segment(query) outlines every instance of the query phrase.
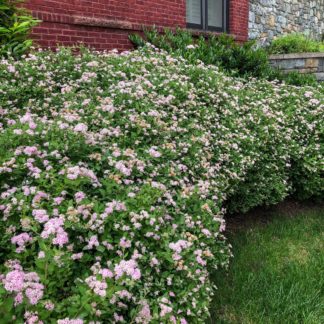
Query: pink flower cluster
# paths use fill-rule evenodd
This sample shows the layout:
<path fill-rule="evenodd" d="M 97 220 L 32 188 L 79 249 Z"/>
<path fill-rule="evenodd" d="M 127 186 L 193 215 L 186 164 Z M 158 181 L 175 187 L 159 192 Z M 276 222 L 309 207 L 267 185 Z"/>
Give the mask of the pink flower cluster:
<path fill-rule="evenodd" d="M 146 301 L 142 301 L 144 302 L 141 302 L 142 307 L 136 318 L 135 317 L 135 322 L 139 324 L 147 324 L 151 322 L 152 317 L 149 305 Z"/>
<path fill-rule="evenodd" d="M 47 210 L 39 209 L 34 209 L 32 213 L 32 214 L 35 219 L 36 220 L 40 223 L 44 223 L 48 221 L 49 219 L 49 217 L 46 211 Z"/>
<path fill-rule="evenodd" d="M 40 281 L 38 274 L 34 272 L 25 273 L 19 266 L 16 266 L 16 269 L 12 270 L 13 271 L 8 272 L 2 281 L 5 289 L 11 293 L 15 293 L 15 305 L 23 303 L 24 293 L 27 298 L 30 304 L 35 305 L 37 304 L 39 300 L 43 297 L 43 293 L 44 287 L 39 281 Z"/>
<path fill-rule="evenodd" d="M 103 280 L 98 280 L 96 276 L 94 275 L 85 279 L 85 281 L 90 288 L 94 291 L 94 293 L 102 297 L 105 297 L 106 295 L 106 290 L 108 286 L 106 282 Z"/>
<path fill-rule="evenodd" d="M 148 151 L 148 152 L 150 155 L 151 156 L 155 158 L 157 158 L 161 157 L 161 153 L 159 151 L 158 152 L 156 147 L 155 147 L 151 147 Z"/>
<path fill-rule="evenodd" d="M 141 277 L 141 273 L 136 261 L 132 259 L 127 261 L 126 260 L 122 260 L 119 264 L 115 265 L 114 271 L 115 273 L 115 278 L 117 279 L 121 278 L 124 274 L 131 277 L 134 280 L 139 280 Z"/>
<path fill-rule="evenodd" d="M 63 227 L 64 223 L 63 219 L 58 217 L 56 217 L 49 220 L 49 221 L 45 223 L 44 229 L 41 234 L 41 237 L 45 239 L 49 238 L 52 234 L 54 236 L 52 240 L 52 243 L 61 247 L 65 244 L 67 244 L 69 240 L 68 235 L 65 231 Z"/>
<path fill-rule="evenodd" d="M 73 166 L 75 167 L 68 167 L 66 171 L 67 173 L 67 178 L 71 180 L 75 180 L 80 177 L 84 177 L 89 178 L 94 186 L 100 186 L 100 184 L 95 174 L 92 170 L 88 169 L 85 167 Z"/>
<path fill-rule="evenodd" d="M 169 248 L 173 250 L 178 253 L 181 253 L 183 249 L 185 249 L 191 246 L 190 242 L 184 240 L 180 240 L 175 243 L 171 243 L 169 244 Z"/>
<path fill-rule="evenodd" d="M 37 312 L 32 312 L 26 311 L 28 312 L 25 312 L 24 316 L 25 320 L 25 324 L 43 324 L 44 322 L 40 320 Z"/>
<path fill-rule="evenodd" d="M 82 324 L 85 322 L 81 319 L 72 319 L 67 318 L 59 320 L 58 319 L 57 324 Z"/>
<path fill-rule="evenodd" d="M 17 253 L 20 253 L 24 251 L 25 249 L 26 244 L 32 242 L 32 237 L 27 233 L 22 233 L 20 234 L 15 236 L 11 238 L 11 243 L 14 244 L 18 245 L 18 247 L 16 250 Z"/>
<path fill-rule="evenodd" d="M 175 261 L 177 261 L 181 259 L 182 258 L 180 254 L 184 249 L 186 249 L 192 245 L 192 243 L 184 240 L 180 240 L 174 243 L 171 243 L 169 244 L 169 248 L 175 252 L 172 256 Z"/>
<path fill-rule="evenodd" d="M 111 214 L 115 211 L 126 211 L 126 207 L 124 203 L 122 202 L 117 201 L 113 200 L 115 201 L 109 202 L 107 203 L 103 214 L 101 214 L 101 218 L 103 219 L 107 217 L 107 216 Z"/>
<path fill-rule="evenodd" d="M 125 163 L 120 161 L 119 161 L 115 164 L 115 168 L 122 173 L 122 174 L 126 176 L 130 176 L 132 172 L 132 170 L 129 166 L 128 168 Z"/>
<path fill-rule="evenodd" d="M 171 302 L 167 299 L 166 298 L 162 298 L 161 303 L 159 305 L 161 310 L 160 313 L 160 317 L 164 317 L 168 314 L 170 314 L 173 310 L 171 306 Z"/>
<path fill-rule="evenodd" d="M 93 275 L 85 279 L 85 281 L 90 288 L 94 291 L 94 293 L 102 297 L 106 297 L 106 290 L 108 287 L 106 280 L 108 278 L 112 279 L 114 275 L 112 271 L 107 268 L 101 268 L 100 262 L 96 262 L 91 268 Z"/>

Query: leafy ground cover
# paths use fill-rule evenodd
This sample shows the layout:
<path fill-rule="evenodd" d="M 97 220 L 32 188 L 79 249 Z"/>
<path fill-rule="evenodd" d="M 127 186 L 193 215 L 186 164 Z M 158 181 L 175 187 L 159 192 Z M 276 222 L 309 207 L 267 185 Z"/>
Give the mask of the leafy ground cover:
<path fill-rule="evenodd" d="M 256 206 L 274 204 L 293 194 L 302 198 L 321 194 L 323 186 L 322 170 L 323 162 L 323 86 L 297 87 L 254 79 L 248 81 L 227 76 L 214 67 L 202 63 L 192 64 L 186 60 L 148 46 L 130 53 L 95 53 L 81 48 L 78 54 L 64 48 L 56 53 L 39 51 L 23 57 L 19 61 L 9 58 L 0 60 L 0 199 L 0 315 L 5 322 L 77 324 L 82 323 L 199 323 L 207 319 L 213 290 L 209 275 L 212 269 L 227 268 L 231 254 L 224 235 L 225 223 L 223 217 L 226 208 L 232 211 L 246 211 Z"/>
<path fill-rule="evenodd" d="M 274 54 L 284 54 L 295 53 L 316 52 L 324 52 L 324 42 L 312 39 L 308 36 L 298 33 L 292 33 L 290 34 L 284 35 L 274 39 L 267 49 L 269 53 Z"/>
<path fill-rule="evenodd" d="M 214 276 L 218 289 L 212 308 L 216 319 L 210 323 L 263 323 L 303 323 L 312 324 L 324 322 L 324 257 L 323 253 L 324 243 L 324 207 L 319 205 L 303 207 L 291 203 L 272 209 L 267 212 L 263 210 L 255 215 L 251 214 L 242 218 L 229 221 L 230 232 L 229 239 L 233 246 L 234 260 L 233 258 L 228 274 Z"/>

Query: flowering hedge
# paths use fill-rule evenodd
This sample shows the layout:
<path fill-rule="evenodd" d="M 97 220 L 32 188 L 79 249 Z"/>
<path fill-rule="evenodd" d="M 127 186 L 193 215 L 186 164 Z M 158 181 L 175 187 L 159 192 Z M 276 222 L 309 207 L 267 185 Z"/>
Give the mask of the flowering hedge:
<path fill-rule="evenodd" d="M 322 157 L 320 137 L 322 133 L 323 88 L 300 88 L 253 80 L 248 83 L 225 76 L 216 69 L 202 64 L 190 65 L 184 60 L 150 48 L 129 53 L 93 53 L 83 49 L 78 56 L 63 48 L 58 53 L 42 52 L 31 54 L 19 61 L 5 60 L 0 61 L 0 186 L 1 190 L 0 219 L 0 313 L 4 322 L 49 323 L 192 323 L 205 322 L 213 288 L 208 276 L 212 268 L 227 267 L 230 255 L 229 247 L 222 233 L 225 228 L 223 217 L 224 208 L 244 211 L 258 205 L 278 202 L 294 191 L 303 196 L 318 195 L 323 184 L 321 177 Z"/>

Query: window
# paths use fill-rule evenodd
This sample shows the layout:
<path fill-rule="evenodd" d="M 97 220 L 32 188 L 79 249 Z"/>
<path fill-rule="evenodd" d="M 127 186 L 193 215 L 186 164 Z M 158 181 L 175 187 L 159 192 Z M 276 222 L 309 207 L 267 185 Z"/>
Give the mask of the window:
<path fill-rule="evenodd" d="M 186 6 L 187 26 L 190 28 L 194 28 L 206 30 L 224 32 L 228 29 L 226 28 L 227 24 L 228 0 L 186 0 Z"/>

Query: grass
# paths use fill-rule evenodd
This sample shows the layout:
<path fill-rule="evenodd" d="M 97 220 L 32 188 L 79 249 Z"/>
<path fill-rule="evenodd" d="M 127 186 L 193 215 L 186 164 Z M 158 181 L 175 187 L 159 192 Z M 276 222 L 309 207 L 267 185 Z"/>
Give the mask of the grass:
<path fill-rule="evenodd" d="M 324 52 L 324 41 L 323 44 L 320 45 L 320 52 Z"/>
<path fill-rule="evenodd" d="M 297 209 L 291 212 L 280 210 L 255 217 L 247 216 L 247 220 L 243 219 L 239 225 L 233 221 L 229 235 L 233 248 L 234 257 L 229 272 L 218 275 L 215 281 L 218 288 L 213 305 L 211 323 L 276 323 L 315 323 L 324 323 L 324 208 Z"/>

